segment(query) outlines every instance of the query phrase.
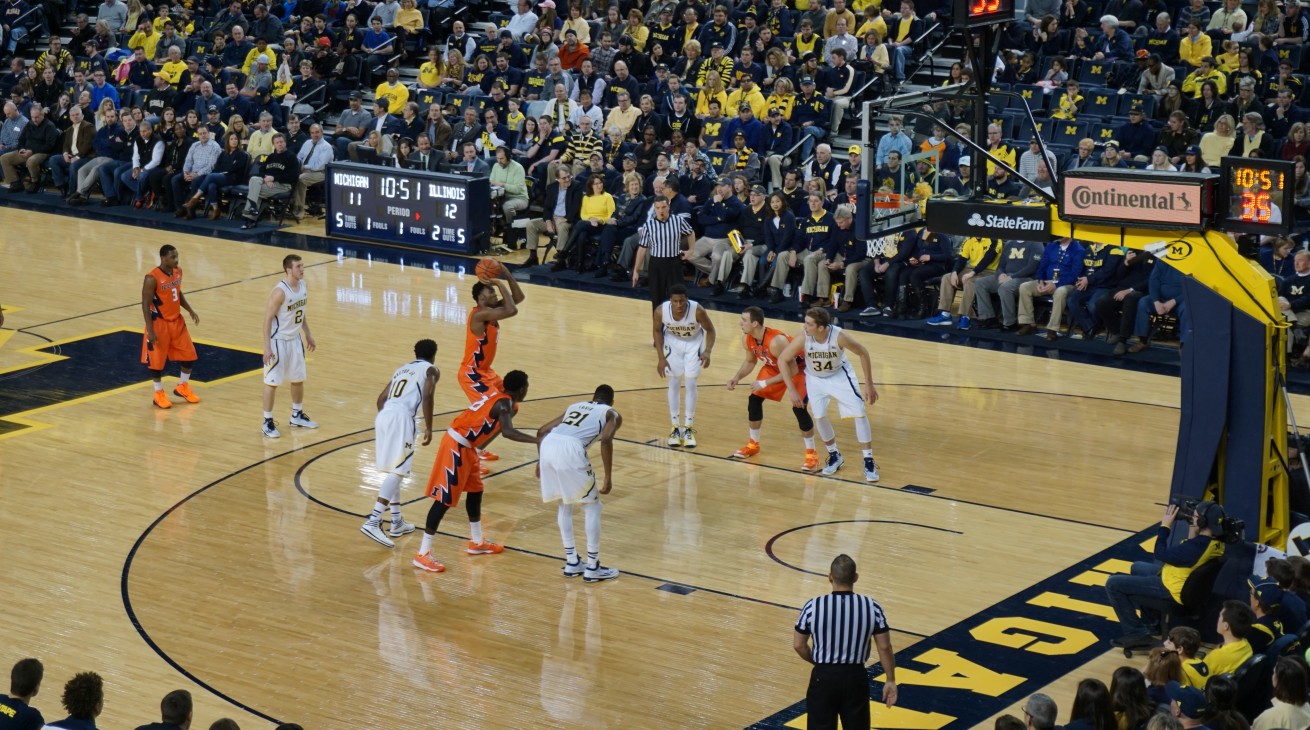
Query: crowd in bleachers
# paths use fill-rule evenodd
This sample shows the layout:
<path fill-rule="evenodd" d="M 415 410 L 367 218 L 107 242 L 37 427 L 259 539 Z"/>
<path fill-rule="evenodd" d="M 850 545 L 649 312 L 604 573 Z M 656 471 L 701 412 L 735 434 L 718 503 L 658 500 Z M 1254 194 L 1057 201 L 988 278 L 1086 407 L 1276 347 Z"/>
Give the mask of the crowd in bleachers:
<path fill-rule="evenodd" d="M 34 658 L 25 658 L 12 665 L 8 694 L 0 694 L 0 730 L 41 730 L 46 727 L 64 730 L 95 730 L 97 720 L 105 708 L 105 690 L 103 678 L 95 672 L 78 672 L 64 684 L 59 700 L 65 718 L 47 722 L 38 706 L 37 698 L 43 687 L 45 669 L 42 662 Z M 142 724 L 136 730 L 185 730 L 202 727 L 194 718 L 192 696 L 188 690 L 175 690 L 165 694 L 160 703 L 160 721 Z M 231 719 L 224 718 L 213 721 L 208 730 L 239 730 L 239 724 Z M 304 730 L 298 723 L 282 723 L 275 730 Z"/>
<path fill-rule="evenodd" d="M 549 187 L 603 173 L 605 201 L 587 201 L 618 244 L 631 235 L 654 196 L 684 188 L 676 205 L 717 252 L 726 238 L 705 235 L 720 178 L 733 193 L 720 229 L 742 216 L 742 237 L 760 250 L 757 285 L 767 288 L 782 253 L 781 296 L 801 274 L 803 253 L 836 251 L 836 207 L 848 203 L 845 178 L 855 170 L 825 145 L 859 114 L 858 101 L 892 91 L 919 67 L 920 55 L 942 37 L 950 9 L 940 0 L 930 7 L 860 0 L 742 0 L 720 4 L 694 1 L 530 3 L 490 7 L 439 0 L 233 2 L 229 5 L 189 0 L 174 6 L 117 0 L 71 7 L 62 0 L 6 0 L 0 4 L 0 45 L 12 54 L 0 91 L 9 99 L 0 131 L 0 163 L 9 193 L 40 194 L 53 187 L 71 204 L 129 205 L 173 212 L 179 217 L 243 215 L 253 224 L 269 204 L 298 218 L 312 211 L 326 164 L 334 159 L 490 176 L 497 200 L 497 237 L 535 250 L 543 240 L 522 240 L 523 220 L 536 217 L 552 249 L 566 254 L 574 242 L 553 224 L 557 217 L 576 223 L 582 195 L 565 195 L 559 209 L 532 215 L 545 205 Z M 556 260 L 617 273 L 634 262 L 617 244 L 600 250 L 600 226 L 577 226 L 579 250 Z M 758 186 L 782 195 L 784 212 L 751 195 Z M 763 221 L 777 220 L 773 246 L 764 245 Z M 813 191 L 822 210 L 805 234 Z M 718 278 L 708 264 L 701 267 L 713 285 L 738 285 Z M 822 292 L 818 276 L 806 276 L 813 297 Z M 620 224 L 612 209 L 634 213 Z"/>

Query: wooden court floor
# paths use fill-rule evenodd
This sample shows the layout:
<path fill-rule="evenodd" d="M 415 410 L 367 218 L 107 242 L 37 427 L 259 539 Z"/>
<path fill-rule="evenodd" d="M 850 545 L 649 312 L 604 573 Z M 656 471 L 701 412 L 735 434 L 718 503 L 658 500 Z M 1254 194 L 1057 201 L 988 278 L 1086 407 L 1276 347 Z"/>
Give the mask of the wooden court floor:
<path fill-rule="evenodd" d="M 826 565 L 840 551 L 859 561 L 862 589 L 881 599 L 904 650 L 1152 524 L 1166 495 L 1176 433 L 1177 380 L 1160 376 L 862 333 L 882 398 L 872 412 L 881 483 L 862 482 L 851 426 L 838 424 L 850 465 L 834 479 L 800 473 L 800 442 L 788 410 L 767 404 L 763 455 L 745 464 L 725 457 L 744 442 L 746 393 L 723 388 L 742 358 L 736 313 L 712 312 L 720 339 L 700 388 L 697 450 L 668 450 L 665 393 L 649 349 L 649 306 L 640 301 L 528 285 L 520 316 L 505 323 L 496 369 L 525 369 L 532 385 L 515 423 L 534 428 L 607 381 L 624 416 L 613 492 L 605 501 L 602 559 L 625 573 L 618 581 L 590 586 L 562 579 L 554 508 L 541 505 L 531 448 L 499 440 L 484 509 L 486 534 L 508 547 L 501 556 L 463 556 L 464 513 L 452 511 L 433 550 L 449 571 L 429 576 L 409 567 L 416 535 L 387 551 L 357 532 L 377 490 L 371 429 L 376 392 L 423 336 L 438 340 L 437 429 L 467 402 L 453 381 L 473 279 L 434 273 L 422 255 L 404 265 L 306 252 L 310 322 L 320 348 L 310 357 L 305 408 L 322 426 L 313 431 L 286 428 L 289 393 L 280 393 L 275 413 L 285 436 L 269 441 L 259 433 L 261 380 L 250 363 L 268 293 L 279 277 L 282 249 L 5 210 L 0 236 L 0 302 L 7 312 L 0 350 L 0 483 L 0 553 L 8 570 L 0 666 L 30 655 L 45 660 L 47 682 L 36 704 L 53 720 L 61 684 L 76 671 L 98 670 L 108 682 L 103 727 L 129 727 L 155 719 L 160 696 L 177 687 L 193 690 L 198 728 L 224 715 L 256 728 L 275 718 L 315 728 L 414 727 L 747 727 L 803 700 L 807 668 L 791 651 L 791 627 L 804 600 L 827 590 Z M 131 345 L 139 346 L 139 284 L 165 242 L 178 246 L 186 294 L 202 318 L 191 334 L 218 354 L 196 367 L 200 404 L 156 410 Z M 420 449 L 405 515 L 420 525 L 428 507 L 420 492 L 434 452 Z M 1079 674 L 1051 679 L 1057 700 L 1070 698 Z M 1084 669 L 1108 680 L 1117 655 L 1105 654 Z M 798 320 L 771 324 L 795 333 Z"/>

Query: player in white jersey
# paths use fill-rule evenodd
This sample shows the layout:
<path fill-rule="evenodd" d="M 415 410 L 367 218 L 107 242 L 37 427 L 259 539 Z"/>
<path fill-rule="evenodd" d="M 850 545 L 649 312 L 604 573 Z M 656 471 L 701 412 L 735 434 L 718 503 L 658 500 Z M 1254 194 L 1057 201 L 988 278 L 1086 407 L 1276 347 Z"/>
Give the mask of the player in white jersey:
<path fill-rule="evenodd" d="M 303 279 L 304 265 L 300 256 L 292 254 L 284 258 L 283 265 L 286 276 L 274 288 L 270 295 L 263 323 L 264 351 L 263 434 L 271 439 L 280 437 L 272 412 L 277 387 L 289 381 L 292 395 L 291 425 L 306 428 L 317 428 L 318 424 L 310 419 L 302 409 L 305 372 L 305 351 L 313 352 L 316 348 L 316 342 L 311 332 L 307 318 L 307 288 Z"/>
<path fill-rule="evenodd" d="M 401 513 L 399 497 L 402 480 L 411 473 L 416 437 L 416 418 L 421 407 L 424 426 L 422 445 L 430 445 L 432 438 L 434 391 L 440 374 L 434 363 L 438 343 L 430 339 L 422 339 L 414 345 L 415 360 L 399 367 L 377 398 L 378 413 L 375 419 L 375 464 L 378 471 L 386 473 L 373 509 L 360 531 L 387 548 L 395 547 L 392 539 L 414 532 L 414 525 L 405 521 Z M 385 535 L 381 527 L 381 514 L 389 506 L 391 518 L 389 528 Z"/>
<path fill-rule="evenodd" d="M 667 442 L 669 446 L 697 447 L 696 432 L 693 426 L 697 396 L 696 380 L 702 368 L 710 365 L 710 354 L 715 342 L 715 329 L 703 308 L 688 299 L 686 287 L 678 283 L 669 289 L 670 299 L 653 311 L 653 344 L 658 354 L 657 371 L 659 377 L 668 377 L 668 403 L 672 426 Z M 679 386 L 685 380 L 685 406 L 679 420 Z"/>
<path fill-rule="evenodd" d="M 559 501 L 557 518 L 566 557 L 563 573 L 566 579 L 582 575 L 587 583 L 617 578 L 619 571 L 599 565 L 599 553 L 601 504 L 598 497 L 611 491 L 613 437 L 622 423 L 621 415 L 613 409 L 614 391 L 609 385 L 599 385 L 591 400 L 570 405 L 563 414 L 541 427 L 538 433 L 539 460 L 537 470 L 540 478 L 543 502 Z M 573 507 L 582 503 L 587 543 L 587 561 L 579 561 L 574 542 Z M 600 487 L 586 453 L 587 446 L 599 439 L 604 475 Z"/>
<path fill-rule="evenodd" d="M 831 316 L 825 308 L 815 307 L 806 311 L 803 332 L 792 341 L 778 358 L 794 408 L 803 407 L 807 393 L 817 432 L 828 450 L 828 458 L 821 474 L 833 475 L 845 463 L 836 445 L 835 431 L 827 417 L 829 401 L 836 400 L 841 418 L 855 418 L 856 437 L 862 448 L 866 481 L 877 482 L 879 476 L 871 445 L 872 435 L 865 405 L 877 402 L 878 394 L 872 383 L 871 360 L 867 349 L 831 322 Z M 805 377 L 806 393 L 801 393 L 792 379 L 797 369 L 795 358 L 803 353 L 805 360 Z M 846 355 L 846 350 L 855 353 L 859 357 L 864 383 L 862 388 Z"/>

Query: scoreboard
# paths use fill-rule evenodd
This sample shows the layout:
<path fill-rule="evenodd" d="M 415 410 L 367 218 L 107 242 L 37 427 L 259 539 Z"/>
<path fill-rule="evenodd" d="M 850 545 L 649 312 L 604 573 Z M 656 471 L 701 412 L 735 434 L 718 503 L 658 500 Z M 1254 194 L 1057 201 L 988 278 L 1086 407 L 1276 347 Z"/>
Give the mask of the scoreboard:
<path fill-rule="evenodd" d="M 327 234 L 331 237 L 355 239 L 367 242 L 465 254 L 477 254 L 487 250 L 490 225 L 490 184 L 488 178 L 412 170 L 345 162 L 335 162 L 329 165 L 326 178 Z"/>

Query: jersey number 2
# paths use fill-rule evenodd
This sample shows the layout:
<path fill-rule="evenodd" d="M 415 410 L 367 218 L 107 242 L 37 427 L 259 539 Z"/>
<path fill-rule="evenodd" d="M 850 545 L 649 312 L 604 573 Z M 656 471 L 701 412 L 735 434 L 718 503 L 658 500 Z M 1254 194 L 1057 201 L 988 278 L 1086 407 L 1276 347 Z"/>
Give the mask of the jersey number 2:
<path fill-rule="evenodd" d="M 571 411 L 563 418 L 562 423 L 573 427 L 579 426 L 586 418 L 586 414 L 580 411 Z"/>

